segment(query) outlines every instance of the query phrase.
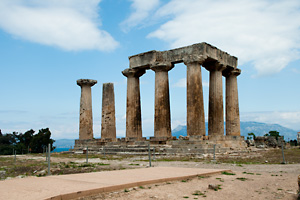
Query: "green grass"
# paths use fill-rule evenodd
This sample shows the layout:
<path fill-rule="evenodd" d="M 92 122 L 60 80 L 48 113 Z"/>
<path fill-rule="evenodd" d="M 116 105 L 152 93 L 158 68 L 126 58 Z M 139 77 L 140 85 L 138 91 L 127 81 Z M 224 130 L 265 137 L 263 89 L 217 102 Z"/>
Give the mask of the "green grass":
<path fill-rule="evenodd" d="M 236 174 L 224 171 L 224 172 L 221 173 L 224 175 L 236 175 Z"/>
<path fill-rule="evenodd" d="M 249 180 L 247 178 L 243 177 L 239 177 L 235 179 L 238 179 L 236 180 L 244 181 Z"/>

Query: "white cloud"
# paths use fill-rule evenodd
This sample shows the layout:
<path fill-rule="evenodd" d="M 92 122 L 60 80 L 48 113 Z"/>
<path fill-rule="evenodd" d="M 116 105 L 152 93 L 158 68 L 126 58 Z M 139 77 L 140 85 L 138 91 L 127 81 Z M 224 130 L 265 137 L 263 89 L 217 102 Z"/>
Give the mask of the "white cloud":
<path fill-rule="evenodd" d="M 118 44 L 111 35 L 107 32 L 98 28 L 101 24 L 98 18 L 98 5 L 101 0 L 45 0 L 41 1 L 35 0 L 13 0 L 0 0 L 0 28 L 13 35 L 18 38 L 45 45 L 58 47 L 68 51 L 87 50 L 91 50 L 110 51 L 116 48 Z"/>
<path fill-rule="evenodd" d="M 183 79 L 179 79 L 178 82 L 174 83 L 173 86 L 173 87 L 186 88 L 187 84 L 187 82 L 186 78 L 181 78 Z M 202 86 L 205 87 L 209 87 L 209 82 L 205 81 L 202 80 Z"/>
<path fill-rule="evenodd" d="M 154 10 L 159 4 L 159 0 L 131 0 L 132 4 L 131 5 L 132 10 L 134 10 L 128 18 L 120 24 L 123 31 L 126 32 L 130 30 L 132 28 L 136 26 L 141 24 L 150 14 L 150 12 Z"/>
<path fill-rule="evenodd" d="M 272 74 L 280 71 L 292 61 L 299 59 L 300 39 L 300 0 L 279 0 L 275 1 L 265 0 L 235 0 L 223 1 L 217 0 L 213 1 L 205 0 L 172 0 L 157 11 L 153 18 L 164 18 L 169 20 L 147 36 L 150 38 L 157 38 L 168 42 L 172 48 L 188 45 L 205 41 L 239 58 L 239 63 L 243 64 L 248 62 L 253 64 L 259 75 Z"/>
<path fill-rule="evenodd" d="M 284 111 L 278 112 L 280 111 L 276 111 L 272 112 L 253 112 L 241 113 L 241 121 L 253 121 L 267 123 L 275 124 L 279 124 L 286 127 L 296 130 L 300 130 L 300 111 L 288 112 Z"/>

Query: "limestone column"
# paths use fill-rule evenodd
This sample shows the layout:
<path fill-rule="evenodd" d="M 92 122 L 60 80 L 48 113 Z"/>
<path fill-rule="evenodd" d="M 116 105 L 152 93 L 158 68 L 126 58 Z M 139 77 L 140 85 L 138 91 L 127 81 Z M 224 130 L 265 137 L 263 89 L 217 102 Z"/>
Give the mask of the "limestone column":
<path fill-rule="evenodd" d="M 204 108 L 203 93 L 202 80 L 201 65 L 205 60 L 205 58 L 201 57 L 197 58 L 193 57 L 189 57 L 184 59 L 184 63 L 187 67 L 187 135 L 190 136 L 197 135 L 201 136 L 205 136 L 206 132 L 205 127 L 205 117 Z"/>
<path fill-rule="evenodd" d="M 172 136 L 171 131 L 171 126 L 170 107 L 169 92 L 169 88 L 168 71 L 172 69 L 173 67 L 172 63 L 167 64 L 163 63 L 165 64 L 158 64 L 154 66 L 151 67 L 151 70 L 155 71 L 155 108 L 154 129 L 154 137 L 157 138 L 164 137 L 168 137 L 168 138 Z"/>
<path fill-rule="evenodd" d="M 238 91 L 237 76 L 240 75 L 241 71 L 240 69 L 234 69 L 227 71 L 225 70 L 223 74 L 226 78 L 226 135 L 236 136 L 240 136 L 240 119 L 239 110 Z"/>
<path fill-rule="evenodd" d="M 135 69 L 129 68 L 122 71 L 123 75 L 127 77 L 127 97 L 126 118 L 126 138 L 142 138 L 142 130 L 141 111 L 140 90 L 140 88 L 139 77 L 143 75 L 146 71 L 143 69 Z"/>
<path fill-rule="evenodd" d="M 80 115 L 79 134 L 79 140 L 92 139 L 93 139 L 93 123 L 92 108 L 92 104 L 91 87 L 97 83 L 97 81 L 96 80 L 88 79 L 80 79 L 78 80 L 77 81 L 77 86 L 78 84 L 81 88 L 80 110 Z"/>
<path fill-rule="evenodd" d="M 116 139 L 115 111 L 115 107 L 114 88 L 114 84 L 112 83 L 105 83 L 103 84 L 102 105 L 102 109 L 101 128 L 101 138 L 106 139 L 104 138 Z"/>
<path fill-rule="evenodd" d="M 212 63 L 212 64 L 207 67 L 207 68 L 210 72 L 209 87 L 209 103 L 208 124 L 208 135 L 211 136 L 224 136 L 224 118 L 223 101 L 223 97 L 222 76 L 222 72 L 225 68 L 226 67 L 218 63 Z"/>

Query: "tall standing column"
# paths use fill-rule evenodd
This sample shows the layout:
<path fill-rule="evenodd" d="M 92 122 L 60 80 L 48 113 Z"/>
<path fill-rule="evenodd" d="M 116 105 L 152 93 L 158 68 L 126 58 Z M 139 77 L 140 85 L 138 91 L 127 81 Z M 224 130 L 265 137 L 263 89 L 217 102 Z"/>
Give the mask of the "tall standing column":
<path fill-rule="evenodd" d="M 236 136 L 240 136 L 240 119 L 239 110 L 238 91 L 237 76 L 240 75 L 241 71 L 240 69 L 234 69 L 227 71 L 226 69 L 223 74 L 226 78 L 226 135 Z"/>
<path fill-rule="evenodd" d="M 143 69 L 133 69 L 129 68 L 122 71 L 123 75 L 127 77 L 127 97 L 126 118 L 126 138 L 142 138 L 142 130 L 141 111 L 140 90 L 140 88 L 139 77 L 143 75 L 146 71 Z"/>
<path fill-rule="evenodd" d="M 172 136 L 171 131 L 171 124 L 170 109 L 169 90 L 168 71 L 173 68 L 173 66 L 170 62 L 170 64 L 158 64 L 155 66 L 151 67 L 151 70 L 155 71 L 155 109 L 154 130 L 154 136 L 155 138 L 166 137 L 168 138 Z"/>
<path fill-rule="evenodd" d="M 208 135 L 211 136 L 223 136 L 224 134 L 224 118 L 223 101 L 223 97 L 222 76 L 222 72 L 225 68 L 225 66 L 221 65 L 218 63 L 214 63 L 210 65 L 206 68 L 210 71 L 209 88 L 209 103 L 208 124 Z"/>
<path fill-rule="evenodd" d="M 205 58 L 201 57 L 197 58 L 191 57 L 184 59 L 184 63 L 187 67 L 187 135 L 190 136 L 196 135 L 205 136 L 206 132 L 205 127 L 205 117 L 204 108 L 203 93 L 202 80 L 201 65 L 205 60 Z"/>
<path fill-rule="evenodd" d="M 79 140 L 92 139 L 93 139 L 93 125 L 92 106 L 92 102 L 91 87 L 97 83 L 97 81 L 96 80 L 88 79 L 80 79 L 78 80 L 77 81 L 77 86 L 78 84 L 81 88 L 80 110 L 80 115 L 79 134 Z"/>
<path fill-rule="evenodd" d="M 101 138 L 117 139 L 116 138 L 116 134 L 115 117 L 115 107 L 114 88 L 114 84 L 112 83 L 104 83 L 103 85 L 102 104 L 102 110 L 101 129 Z"/>

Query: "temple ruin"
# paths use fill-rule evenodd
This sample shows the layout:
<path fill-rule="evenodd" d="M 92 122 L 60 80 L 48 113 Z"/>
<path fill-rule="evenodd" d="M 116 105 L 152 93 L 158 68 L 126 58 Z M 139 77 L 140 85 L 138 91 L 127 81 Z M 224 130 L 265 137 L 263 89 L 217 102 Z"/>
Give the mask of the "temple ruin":
<path fill-rule="evenodd" d="M 200 43 L 166 51 L 151 51 L 135 55 L 129 57 L 129 68 L 125 69 L 122 74 L 127 77 L 126 131 L 126 137 L 116 139 L 115 134 L 115 117 L 111 115 L 106 119 L 104 124 L 110 124 L 111 129 L 107 128 L 103 132 L 103 117 L 108 115 L 102 112 L 102 126 L 101 139 L 92 140 L 85 140 L 90 138 L 85 138 L 81 137 L 76 142 L 75 148 L 79 149 L 85 145 L 93 146 L 99 152 L 105 146 L 129 149 L 130 145 L 141 146 L 148 144 L 157 145 L 168 145 L 164 152 L 172 152 L 183 153 L 189 150 L 189 152 L 203 152 L 198 148 L 207 149 L 211 149 L 211 144 L 218 144 L 219 150 L 234 147 L 242 148 L 246 146 L 244 139 L 240 134 L 240 123 L 238 93 L 237 77 L 242 72 L 237 67 L 237 58 L 226 53 L 207 43 Z M 171 128 L 169 84 L 168 72 L 178 63 L 184 63 L 187 68 L 187 136 L 183 140 L 172 137 Z M 148 70 L 155 71 L 155 104 L 154 127 L 154 136 L 147 140 L 142 133 L 141 105 L 140 88 L 140 79 Z M 202 78 L 201 69 L 205 69 L 209 71 L 209 97 L 208 120 L 208 135 L 206 135 L 204 109 Z M 225 109 L 226 131 L 224 136 L 224 110 L 222 76 L 226 79 Z M 110 99 L 109 102 L 114 102 L 114 97 L 107 98 L 114 92 L 109 92 L 103 95 L 103 99 Z M 115 114 L 113 105 L 113 110 L 105 112 Z M 107 106 L 104 100 L 104 107 Z M 171 145 L 171 149 L 167 150 Z"/>

